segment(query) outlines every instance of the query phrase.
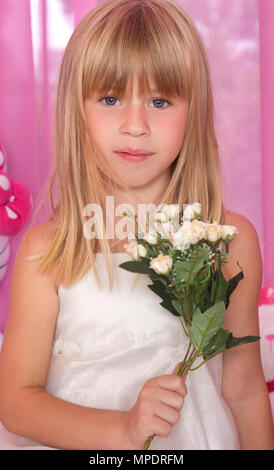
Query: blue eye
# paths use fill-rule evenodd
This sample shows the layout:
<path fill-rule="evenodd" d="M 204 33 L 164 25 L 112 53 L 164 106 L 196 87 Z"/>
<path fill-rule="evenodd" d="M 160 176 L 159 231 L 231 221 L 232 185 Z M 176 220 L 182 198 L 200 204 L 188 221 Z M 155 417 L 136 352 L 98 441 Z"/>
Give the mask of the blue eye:
<path fill-rule="evenodd" d="M 117 98 L 111 96 L 107 96 L 103 98 L 98 101 L 109 100 L 107 99 L 112 100 L 117 100 Z"/>
<path fill-rule="evenodd" d="M 168 105 L 170 104 L 167 100 L 159 98 L 156 98 L 151 101 L 153 102 L 164 102 L 168 104 Z M 163 109 L 167 106 L 163 107 L 158 107 L 156 106 L 157 109 Z"/>
<path fill-rule="evenodd" d="M 98 101 L 111 100 L 113 101 L 111 102 L 105 102 L 105 104 L 113 106 L 114 105 L 113 100 L 116 101 L 118 99 L 112 96 L 106 96 L 102 98 Z M 151 101 L 152 102 L 164 102 L 168 105 L 172 104 L 168 101 L 164 99 L 158 98 L 156 98 Z M 167 107 L 168 106 L 159 106 L 161 107 L 156 106 L 156 109 L 163 109 Z"/>

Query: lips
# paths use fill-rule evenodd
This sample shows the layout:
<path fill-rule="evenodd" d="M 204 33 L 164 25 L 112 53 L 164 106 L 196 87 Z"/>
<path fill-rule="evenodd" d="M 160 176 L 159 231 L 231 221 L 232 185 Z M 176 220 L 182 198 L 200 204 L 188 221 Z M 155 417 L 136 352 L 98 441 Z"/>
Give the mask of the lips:
<path fill-rule="evenodd" d="M 126 148 L 122 148 L 124 149 L 119 149 L 114 152 L 119 153 L 124 153 L 135 156 L 140 155 L 144 156 L 145 155 L 152 155 L 152 152 L 146 151 L 148 150 L 140 149 L 136 149 Z"/>
<path fill-rule="evenodd" d="M 127 162 L 137 163 L 141 162 L 151 157 L 154 154 L 135 154 L 135 155 L 125 152 L 120 152 L 116 151 L 115 153 L 121 158 L 124 160 L 129 161 Z"/>

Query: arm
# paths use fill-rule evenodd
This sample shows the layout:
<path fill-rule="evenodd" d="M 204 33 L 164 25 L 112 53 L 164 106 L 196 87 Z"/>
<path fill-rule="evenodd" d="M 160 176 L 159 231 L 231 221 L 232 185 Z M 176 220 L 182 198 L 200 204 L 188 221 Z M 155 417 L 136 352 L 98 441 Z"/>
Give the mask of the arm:
<path fill-rule="evenodd" d="M 226 350 L 223 354 L 222 394 L 230 408 L 237 427 L 241 450 L 252 450 L 273 449 L 274 443 L 274 437 L 270 402 L 261 363 L 260 350 L 260 342 L 258 341 Z M 262 259 L 256 230 L 249 220 L 239 214 L 231 212 L 227 216 L 226 224 L 238 226 L 240 234 L 231 242 L 228 261 L 223 270 L 226 279 L 228 280 L 239 272 L 238 261 L 243 270 L 244 276 L 231 296 L 229 305 L 225 315 L 225 322 L 224 327 L 232 332 L 234 336 L 239 337 L 250 335 L 259 336 L 258 305 L 262 279 Z"/>
<path fill-rule="evenodd" d="M 10 293 L 10 308 L 0 356 L 0 419 L 8 430 L 48 446 L 64 449 L 131 449 L 124 435 L 124 421 L 127 413 L 120 411 L 96 409 L 80 406 L 67 402 L 47 393 L 44 390 L 50 358 L 55 325 L 59 309 L 59 302 L 54 278 L 54 274 L 48 275 L 41 275 L 38 271 L 36 261 L 26 261 L 24 258 L 40 251 L 50 228 L 46 223 L 32 229 L 23 237 L 18 251 L 12 278 Z"/>

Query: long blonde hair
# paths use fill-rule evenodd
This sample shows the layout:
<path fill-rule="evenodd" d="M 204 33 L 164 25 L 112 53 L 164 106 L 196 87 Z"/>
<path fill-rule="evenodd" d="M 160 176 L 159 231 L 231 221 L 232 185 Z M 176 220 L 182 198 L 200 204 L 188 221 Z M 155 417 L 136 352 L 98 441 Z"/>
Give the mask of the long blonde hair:
<path fill-rule="evenodd" d="M 137 82 L 141 93 L 149 91 L 149 77 L 153 78 L 158 90 L 167 98 L 177 96 L 186 98 L 189 104 L 187 122 L 181 151 L 171 166 L 170 183 L 162 197 L 162 203 L 181 205 L 199 201 L 202 205 L 203 219 L 224 223 L 224 210 L 222 194 L 223 175 L 214 126 L 212 89 L 206 52 L 198 31 L 192 20 L 174 0 L 105 0 L 92 9 L 82 20 L 73 33 L 65 50 L 61 66 L 56 100 L 54 126 L 55 164 L 37 212 L 47 197 L 50 201 L 52 216 L 55 223 L 55 232 L 45 250 L 36 256 L 43 274 L 58 265 L 57 283 L 67 287 L 78 280 L 92 266 L 97 282 L 102 285 L 95 263 L 95 257 L 100 243 L 105 258 L 111 290 L 113 286 L 113 274 L 111 268 L 111 253 L 104 221 L 102 239 L 83 237 L 83 227 L 86 220 L 83 214 L 84 207 L 92 202 L 105 208 L 106 195 L 113 194 L 113 177 L 105 159 L 89 133 L 84 107 L 84 103 L 95 91 L 102 94 L 111 89 L 120 97 L 131 85 L 133 75 L 137 74 Z M 59 198 L 58 203 L 54 204 L 53 187 L 57 176 Z M 131 192 L 130 188 L 115 174 L 116 179 L 122 187 Z"/>

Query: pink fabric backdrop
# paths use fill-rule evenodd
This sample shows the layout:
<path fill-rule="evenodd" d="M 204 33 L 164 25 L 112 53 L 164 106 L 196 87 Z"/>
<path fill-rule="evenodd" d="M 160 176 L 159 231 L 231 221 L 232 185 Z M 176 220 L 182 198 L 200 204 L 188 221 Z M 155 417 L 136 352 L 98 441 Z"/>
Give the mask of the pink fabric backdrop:
<path fill-rule="evenodd" d="M 271 54 L 274 43 L 274 0 L 177 0 L 193 18 L 203 37 L 209 56 L 214 91 L 216 126 L 226 178 L 225 201 L 230 209 L 243 214 L 251 220 L 258 233 L 264 260 L 264 284 L 274 281 L 273 252 L 274 227 L 272 218 L 273 196 L 273 158 L 274 138 L 272 129 L 274 102 L 273 92 L 274 72 Z M 8 175 L 27 184 L 36 202 L 53 162 L 52 139 L 52 117 L 55 94 L 61 57 L 71 33 L 85 13 L 96 4 L 96 0 L 9 0 L 0 2 L 0 51 L 1 63 L 0 86 L 0 144 L 6 148 L 8 155 Z M 10 282 L 16 254 L 23 233 L 27 230 L 27 226 L 16 236 L 10 238 L 11 255 L 6 276 L 0 285 L 0 330 L 4 331 L 8 311 Z"/>
<path fill-rule="evenodd" d="M 261 160 L 262 170 L 262 196 L 263 204 L 262 208 L 263 216 L 264 254 L 264 272 L 266 283 L 274 281 L 274 204 L 274 134 L 273 130 L 274 116 L 274 63 L 273 59 L 274 37 L 274 0 L 259 0 L 260 39 L 261 50 L 260 59 L 260 65 L 261 79 L 260 83 L 261 89 L 261 140 L 262 156 Z"/>

